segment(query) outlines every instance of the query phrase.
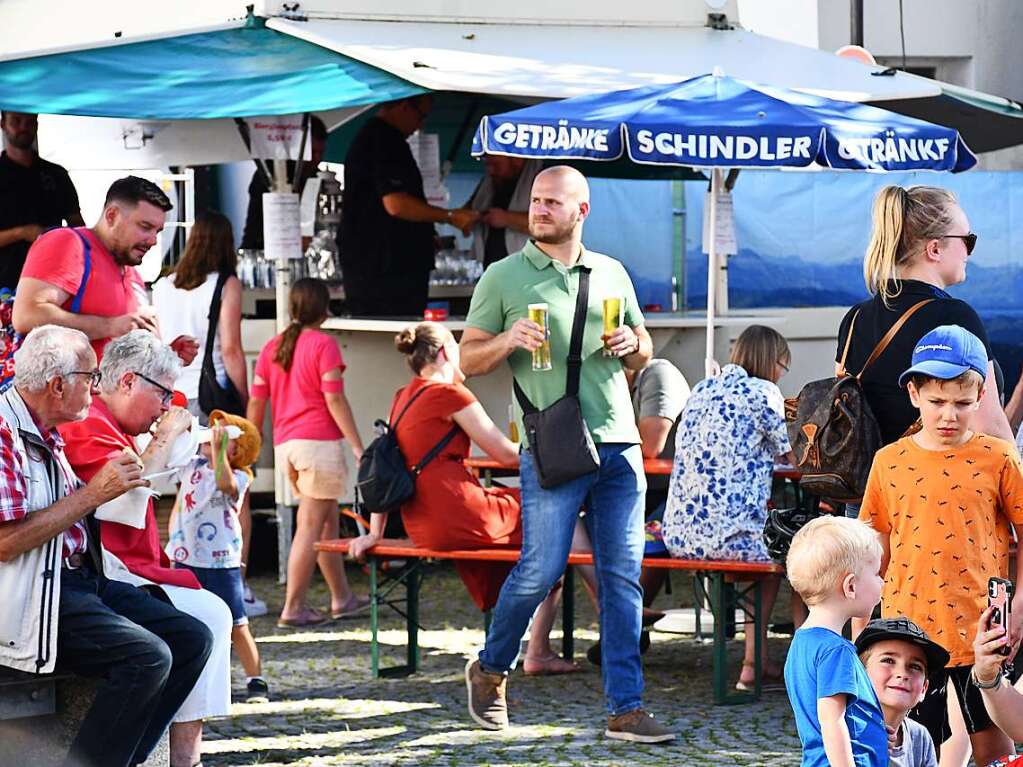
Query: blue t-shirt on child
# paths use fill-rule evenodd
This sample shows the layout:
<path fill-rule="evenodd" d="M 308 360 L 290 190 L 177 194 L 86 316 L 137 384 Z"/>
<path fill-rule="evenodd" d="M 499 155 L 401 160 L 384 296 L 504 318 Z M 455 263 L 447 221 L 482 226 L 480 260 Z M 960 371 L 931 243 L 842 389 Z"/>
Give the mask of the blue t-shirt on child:
<path fill-rule="evenodd" d="M 803 749 L 802 767 L 828 767 L 817 710 L 817 700 L 839 694 L 847 695 L 845 719 L 851 739 L 854 762 L 858 767 L 887 767 L 889 763 L 887 732 L 877 696 L 852 643 L 829 629 L 814 627 L 797 630 L 789 649 L 784 671 L 786 687 Z"/>

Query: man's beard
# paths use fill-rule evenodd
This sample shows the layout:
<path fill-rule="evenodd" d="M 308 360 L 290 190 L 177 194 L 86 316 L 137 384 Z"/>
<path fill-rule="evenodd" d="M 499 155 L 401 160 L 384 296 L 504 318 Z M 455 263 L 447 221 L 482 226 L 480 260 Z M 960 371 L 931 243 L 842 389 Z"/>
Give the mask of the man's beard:
<path fill-rule="evenodd" d="M 111 249 L 110 251 L 116 263 L 120 266 L 131 266 L 136 267 L 140 265 L 143 259 L 144 255 L 138 256 L 135 253 L 135 246 L 131 245 L 122 250 L 118 249 Z"/>
<path fill-rule="evenodd" d="M 4 140 L 11 146 L 20 150 L 32 150 L 35 139 L 35 135 L 30 132 L 19 132 L 12 134 L 4 133 Z"/>
<path fill-rule="evenodd" d="M 530 223 L 530 235 L 535 241 L 546 244 L 559 245 L 571 240 L 578 220 L 578 213 L 571 221 L 562 226 L 558 226 L 551 223 L 545 222 L 546 226 L 553 227 L 545 233 L 541 233 Z"/>

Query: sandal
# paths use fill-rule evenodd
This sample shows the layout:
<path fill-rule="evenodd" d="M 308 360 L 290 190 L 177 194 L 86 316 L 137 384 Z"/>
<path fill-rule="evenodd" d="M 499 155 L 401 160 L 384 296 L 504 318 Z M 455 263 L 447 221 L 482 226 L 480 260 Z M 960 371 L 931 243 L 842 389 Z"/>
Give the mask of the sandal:
<path fill-rule="evenodd" d="M 332 620 L 338 620 L 353 617 L 368 607 L 371 599 L 367 596 L 361 596 L 352 594 L 342 608 L 336 611 L 331 608 L 330 615 Z"/>
<path fill-rule="evenodd" d="M 560 675 L 581 672 L 581 667 L 577 664 L 567 660 L 556 654 L 541 658 L 534 657 L 527 655 L 523 657 L 523 671 L 528 676 Z"/>
<path fill-rule="evenodd" d="M 279 617 L 276 624 L 278 628 L 300 628 L 320 625 L 326 622 L 326 617 L 316 610 L 311 608 L 307 608 L 295 618 L 287 618 Z"/>
<path fill-rule="evenodd" d="M 770 664 L 766 662 L 762 664 L 761 681 L 761 690 L 766 691 L 774 689 L 778 689 L 784 684 L 784 673 L 783 669 L 772 671 L 767 670 Z M 755 688 L 755 680 L 743 681 L 741 675 L 735 686 L 735 689 L 743 692 L 752 692 Z M 743 660 L 742 665 L 743 669 L 748 668 L 754 669 L 754 663 L 749 661 Z"/>

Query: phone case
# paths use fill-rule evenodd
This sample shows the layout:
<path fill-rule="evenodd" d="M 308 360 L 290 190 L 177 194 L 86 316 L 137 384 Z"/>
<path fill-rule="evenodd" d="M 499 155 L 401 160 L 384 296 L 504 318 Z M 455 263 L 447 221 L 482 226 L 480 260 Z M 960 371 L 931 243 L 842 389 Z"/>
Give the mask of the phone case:
<path fill-rule="evenodd" d="M 1006 579 L 991 577 L 988 582 L 988 605 L 994 608 L 990 621 L 990 627 L 1001 626 L 1008 632 L 1010 621 L 1010 609 L 1013 584 Z M 1010 651 L 1010 647 L 1006 646 L 1001 649 L 1001 654 L 1008 655 Z"/>

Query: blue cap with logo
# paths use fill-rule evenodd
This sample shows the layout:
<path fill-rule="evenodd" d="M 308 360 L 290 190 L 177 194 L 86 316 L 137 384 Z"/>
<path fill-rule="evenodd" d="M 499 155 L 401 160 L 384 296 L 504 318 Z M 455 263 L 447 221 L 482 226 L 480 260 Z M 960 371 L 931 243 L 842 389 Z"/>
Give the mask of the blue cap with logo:
<path fill-rule="evenodd" d="M 914 348 L 911 367 L 900 375 L 899 386 L 905 386 L 908 379 L 915 373 L 943 380 L 954 379 L 968 370 L 975 370 L 982 378 L 986 378 L 988 366 L 988 357 L 985 347 L 978 337 L 964 328 L 954 325 L 946 325 L 938 327 L 924 335 Z"/>

